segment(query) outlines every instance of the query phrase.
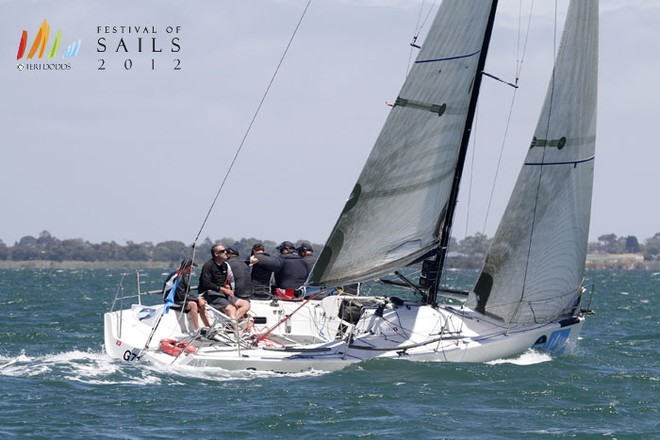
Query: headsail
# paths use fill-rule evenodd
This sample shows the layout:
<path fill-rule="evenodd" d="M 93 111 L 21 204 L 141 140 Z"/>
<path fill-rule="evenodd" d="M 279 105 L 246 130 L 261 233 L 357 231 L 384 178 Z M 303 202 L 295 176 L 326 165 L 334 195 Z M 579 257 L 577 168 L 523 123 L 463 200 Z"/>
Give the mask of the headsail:
<path fill-rule="evenodd" d="M 546 322 L 558 318 L 575 306 L 579 297 L 585 262 L 590 216 L 594 163 L 596 126 L 598 44 L 598 0 L 580 0 L 571 2 L 554 70 L 533 140 L 509 202 L 486 259 L 485 266 L 467 303 L 470 308 L 512 324 L 521 323 Z"/>
<path fill-rule="evenodd" d="M 308 280 L 312 285 L 337 285 L 384 275 L 417 259 L 436 247 L 446 210 L 465 126 L 480 54 L 486 34 L 488 20 L 494 1 L 444 0 L 441 5 L 435 20 L 355 186 Z"/>

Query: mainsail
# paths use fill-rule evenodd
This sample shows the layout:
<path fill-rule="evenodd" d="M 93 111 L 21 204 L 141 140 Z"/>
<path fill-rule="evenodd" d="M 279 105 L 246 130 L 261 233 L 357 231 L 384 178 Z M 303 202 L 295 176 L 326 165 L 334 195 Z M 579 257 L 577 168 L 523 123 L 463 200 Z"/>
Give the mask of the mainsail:
<path fill-rule="evenodd" d="M 487 36 L 488 20 L 495 2 L 489 1 L 444 0 L 441 5 L 434 22 L 354 188 L 308 280 L 308 284 L 330 286 L 359 281 L 383 275 L 412 262 L 437 247 L 448 203 L 462 139 L 466 126 L 467 116 L 480 56 Z"/>
<path fill-rule="evenodd" d="M 571 2 L 552 77 L 534 136 L 518 179 L 486 259 L 485 265 L 467 303 L 468 307 L 511 324 L 547 322 L 567 314 L 577 305 L 581 292 L 588 237 L 594 164 L 596 124 L 598 44 L 598 0 L 580 0 Z"/>

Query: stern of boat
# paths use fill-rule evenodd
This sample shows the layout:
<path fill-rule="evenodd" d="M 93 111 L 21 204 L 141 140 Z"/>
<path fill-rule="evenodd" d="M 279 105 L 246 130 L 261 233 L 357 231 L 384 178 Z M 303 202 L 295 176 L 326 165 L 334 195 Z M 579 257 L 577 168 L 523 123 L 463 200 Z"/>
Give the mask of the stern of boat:
<path fill-rule="evenodd" d="M 157 347 L 161 339 L 173 338 L 177 339 L 189 335 L 188 323 L 185 315 L 173 310 L 163 314 L 152 336 L 153 323 L 141 321 L 137 316 L 143 316 L 151 311 L 158 311 L 157 307 L 139 305 L 135 305 L 130 309 L 119 310 L 105 313 L 104 318 L 104 341 L 106 353 L 112 358 L 133 361 L 138 359 L 143 349 Z"/>

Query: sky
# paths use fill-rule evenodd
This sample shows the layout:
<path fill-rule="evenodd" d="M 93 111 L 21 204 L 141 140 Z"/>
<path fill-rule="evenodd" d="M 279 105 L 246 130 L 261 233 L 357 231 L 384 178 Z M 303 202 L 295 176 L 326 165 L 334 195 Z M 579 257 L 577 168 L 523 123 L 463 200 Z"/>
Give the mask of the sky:
<path fill-rule="evenodd" d="M 246 138 L 246 133 L 308 0 L 147 0 L 138 2 L 125 0 L 0 0 L 0 145 L 3 165 L 0 174 L 0 240 L 11 246 L 22 237 L 47 231 L 59 239 L 82 238 L 91 242 L 153 242 L 252 237 L 276 241 L 304 239 L 323 244 L 333 226 L 396 97 L 415 52 L 410 43 L 421 27 L 419 43 L 432 19 L 424 20 L 434 2 L 406 0 L 315 0 L 311 3 Z M 601 0 L 600 9 L 599 107 L 596 164 L 590 235 L 591 242 L 603 234 L 634 235 L 642 241 L 660 231 L 660 156 L 658 152 L 658 99 L 660 95 L 660 0 Z M 493 236 L 529 144 L 546 89 L 568 1 L 558 0 L 556 20 L 554 2 L 537 0 L 530 15 L 530 1 L 520 0 L 501 0 L 485 71 L 514 82 L 517 66 L 522 66 L 511 121 L 506 129 L 513 89 L 494 80 L 484 79 L 453 232 L 458 239 L 478 232 Z M 50 25 L 49 51 L 56 32 L 62 30 L 59 53 L 54 59 L 16 59 L 22 30 L 28 31 L 28 50 L 44 18 Z M 67 45 L 80 38 L 81 44 L 77 57 L 62 59 Z M 57 70 L 19 70 L 18 65 L 41 64 L 56 66 Z M 221 191 L 222 182 L 242 142 L 240 151 Z"/>

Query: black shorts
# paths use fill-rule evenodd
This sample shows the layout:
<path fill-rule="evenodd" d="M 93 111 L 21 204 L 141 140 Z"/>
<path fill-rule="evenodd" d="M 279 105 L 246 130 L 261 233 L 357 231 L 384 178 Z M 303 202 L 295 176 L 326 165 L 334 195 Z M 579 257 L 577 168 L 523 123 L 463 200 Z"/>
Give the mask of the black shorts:
<path fill-rule="evenodd" d="M 225 308 L 226 306 L 234 304 L 234 300 L 225 294 L 214 292 L 208 292 L 204 293 L 204 297 L 208 303 L 208 304 L 217 309 L 221 310 Z"/>
<path fill-rule="evenodd" d="M 190 292 L 189 292 L 187 296 L 185 298 L 185 302 L 197 302 L 197 301 L 201 296 L 196 293 Z M 182 305 L 184 302 L 184 297 L 175 297 L 174 300 L 176 305 Z"/>

